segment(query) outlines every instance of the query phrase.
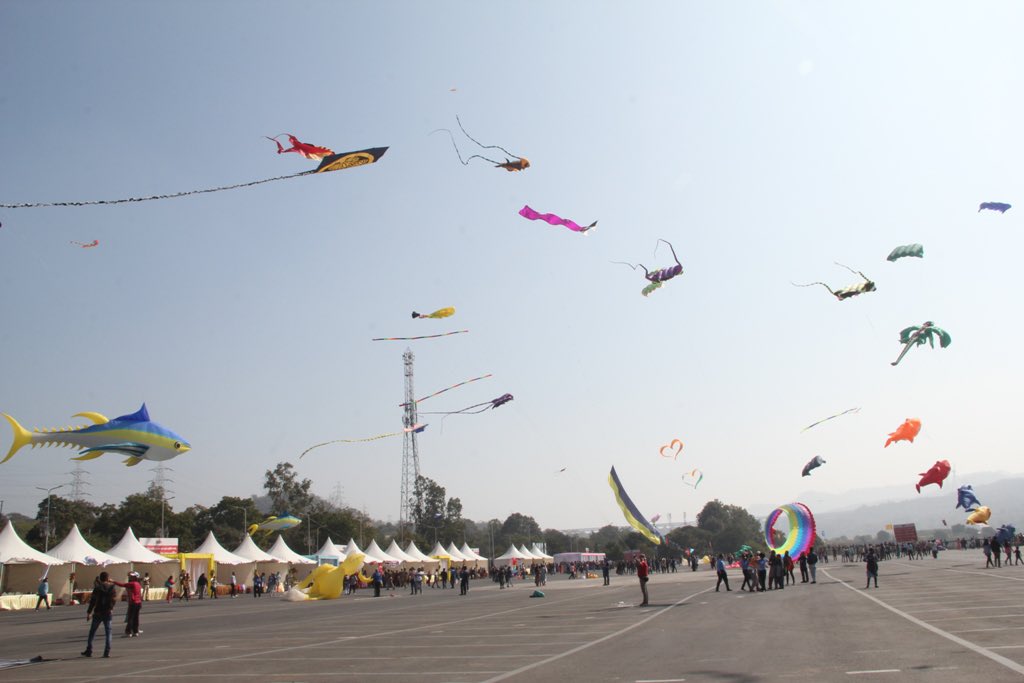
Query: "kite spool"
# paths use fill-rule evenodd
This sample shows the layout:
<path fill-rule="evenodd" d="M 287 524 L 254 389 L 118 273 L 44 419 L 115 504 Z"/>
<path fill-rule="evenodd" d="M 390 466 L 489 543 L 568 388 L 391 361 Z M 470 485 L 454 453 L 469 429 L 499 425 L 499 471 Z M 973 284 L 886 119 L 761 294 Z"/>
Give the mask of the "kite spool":
<path fill-rule="evenodd" d="M 802 503 L 797 502 L 783 505 L 773 511 L 768 517 L 765 524 L 764 533 L 765 541 L 768 548 L 781 555 L 788 551 L 792 558 L 797 559 L 813 545 L 816 534 L 816 528 L 813 515 L 808 507 Z M 789 522 L 790 531 L 784 543 L 776 548 L 773 542 L 773 532 L 775 524 L 782 515 L 786 515 Z"/>

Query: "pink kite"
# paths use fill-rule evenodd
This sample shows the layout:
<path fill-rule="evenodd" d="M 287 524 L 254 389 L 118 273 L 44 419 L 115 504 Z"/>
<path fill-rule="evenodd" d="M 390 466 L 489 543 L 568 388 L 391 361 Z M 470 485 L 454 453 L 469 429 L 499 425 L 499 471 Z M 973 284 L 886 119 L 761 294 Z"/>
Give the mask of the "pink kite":
<path fill-rule="evenodd" d="M 531 220 L 542 220 L 554 226 L 560 225 L 564 226 L 573 231 L 584 234 L 596 225 L 598 221 L 595 221 L 589 225 L 584 227 L 571 220 L 562 218 L 556 215 L 548 213 L 543 214 L 539 213 L 527 205 L 520 210 L 519 214 L 524 217 Z"/>

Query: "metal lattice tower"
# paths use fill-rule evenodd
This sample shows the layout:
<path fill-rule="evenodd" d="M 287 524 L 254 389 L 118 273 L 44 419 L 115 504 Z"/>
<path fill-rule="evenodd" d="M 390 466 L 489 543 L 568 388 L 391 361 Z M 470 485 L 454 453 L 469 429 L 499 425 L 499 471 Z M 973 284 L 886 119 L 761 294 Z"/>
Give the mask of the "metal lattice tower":
<path fill-rule="evenodd" d="M 417 479 L 420 475 L 417 434 L 409 428 L 417 424 L 417 407 L 414 391 L 414 371 L 413 367 L 414 355 L 408 347 L 403 354 L 405 396 L 404 405 L 403 425 L 407 430 L 403 436 L 403 452 L 399 530 L 400 540 L 405 542 L 405 528 L 411 517 L 410 498 L 414 492 Z"/>
<path fill-rule="evenodd" d="M 72 489 L 71 495 L 71 499 L 77 501 L 81 501 L 88 495 L 84 490 L 89 484 L 86 478 L 87 473 L 84 469 L 82 461 L 77 461 L 73 472 L 69 473 L 72 477 L 71 485 Z"/>

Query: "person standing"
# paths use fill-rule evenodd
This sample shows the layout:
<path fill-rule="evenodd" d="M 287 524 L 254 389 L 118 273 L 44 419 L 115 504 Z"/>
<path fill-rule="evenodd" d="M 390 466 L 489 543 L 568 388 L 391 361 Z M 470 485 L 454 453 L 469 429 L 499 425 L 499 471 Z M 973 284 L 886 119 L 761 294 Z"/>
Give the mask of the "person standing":
<path fill-rule="evenodd" d="M 38 599 L 34 610 L 38 611 L 41 604 L 45 603 L 47 611 L 51 609 L 49 598 L 49 587 L 47 575 L 45 573 L 41 578 L 37 588 L 37 593 Z M 47 572 L 48 574 L 49 567 L 47 567 Z"/>
<path fill-rule="evenodd" d="M 112 643 L 112 614 L 116 603 L 115 588 L 109 580 L 109 574 L 104 571 L 97 578 L 94 584 L 87 610 L 86 619 L 91 619 L 91 623 L 86 648 L 81 654 L 85 657 L 91 657 L 93 650 L 93 640 L 98 627 L 103 624 L 105 631 L 105 647 L 103 657 L 109 657 Z"/>
<path fill-rule="evenodd" d="M 610 584 L 610 562 L 606 556 L 602 565 L 603 585 L 608 587 Z"/>
<path fill-rule="evenodd" d="M 165 582 L 164 586 L 166 593 L 166 601 L 168 604 L 171 603 L 174 591 L 174 580 L 173 575 L 169 575 Z"/>
<path fill-rule="evenodd" d="M 205 573 L 201 573 L 200 577 L 197 579 L 196 586 L 196 593 L 197 599 L 202 600 L 205 596 L 208 584 L 208 580 Z"/>
<path fill-rule="evenodd" d="M 381 589 L 383 585 L 383 575 L 380 568 L 380 565 L 377 565 L 372 575 L 372 580 L 374 592 L 374 597 L 381 597 Z"/>
<path fill-rule="evenodd" d="M 870 548 L 865 558 L 866 566 L 866 572 L 867 580 L 865 589 L 869 588 L 873 578 L 876 589 L 878 586 L 877 580 L 878 576 L 878 561 L 873 548 Z"/>
<path fill-rule="evenodd" d="M 464 564 L 459 571 L 460 587 L 460 595 L 467 595 L 469 588 L 469 581 L 470 577 L 468 568 Z"/>
<path fill-rule="evenodd" d="M 1001 568 L 1001 547 L 998 541 L 995 537 L 992 537 L 990 544 L 994 564 L 996 568 Z"/>
<path fill-rule="evenodd" d="M 731 592 L 731 588 L 729 586 L 727 572 L 723 554 L 719 553 L 717 558 L 716 565 L 717 577 L 718 579 L 716 585 L 716 592 L 719 592 L 720 585 L 724 582 L 727 590 Z"/>
<path fill-rule="evenodd" d="M 812 547 L 807 556 L 807 564 L 810 574 L 811 583 L 816 585 L 816 566 L 819 559 L 814 547 Z"/>
<path fill-rule="evenodd" d="M 127 598 L 127 612 L 125 622 L 125 630 L 124 637 L 137 637 L 142 634 L 139 626 L 140 622 L 140 614 L 142 603 L 142 587 L 138 573 L 133 571 L 128 573 L 128 583 L 123 583 L 112 581 L 114 585 L 125 588 L 125 594 Z"/>
<path fill-rule="evenodd" d="M 236 576 L 233 571 L 230 578 L 230 596 L 233 600 L 237 594 L 237 581 Z"/>
<path fill-rule="evenodd" d="M 794 562 L 787 549 L 784 554 L 783 559 L 783 564 L 785 580 L 786 585 L 796 584 L 794 569 Z"/>
<path fill-rule="evenodd" d="M 209 578 L 209 587 L 210 595 L 211 599 L 218 599 L 217 590 L 217 579 L 215 573 L 211 573 L 211 575 Z"/>
<path fill-rule="evenodd" d="M 142 598 L 145 602 L 149 600 L 149 592 L 151 584 L 150 574 L 146 571 L 141 583 L 142 587 Z"/>
<path fill-rule="evenodd" d="M 801 573 L 801 583 L 809 583 L 808 565 L 807 563 L 808 551 L 804 551 L 799 558 L 799 565 Z"/>
<path fill-rule="evenodd" d="M 985 569 L 991 566 L 994 567 L 995 566 L 992 560 L 992 554 L 991 547 L 986 541 L 982 541 L 982 549 L 984 554 L 986 558 L 986 562 Z"/>
<path fill-rule="evenodd" d="M 640 604 L 641 606 L 648 605 L 649 599 L 647 584 L 649 580 L 649 567 L 646 558 L 644 554 L 640 554 L 638 560 L 636 567 L 636 571 L 640 584 L 643 599 Z"/>

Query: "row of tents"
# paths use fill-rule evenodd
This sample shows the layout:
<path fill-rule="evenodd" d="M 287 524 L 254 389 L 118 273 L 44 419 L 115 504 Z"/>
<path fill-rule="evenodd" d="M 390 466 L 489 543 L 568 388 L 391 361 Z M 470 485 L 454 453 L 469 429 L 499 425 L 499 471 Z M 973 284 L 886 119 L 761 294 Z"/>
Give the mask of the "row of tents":
<path fill-rule="evenodd" d="M 226 550 L 211 532 L 193 552 L 161 556 L 141 545 L 130 526 L 119 542 L 105 552 L 90 545 L 75 524 L 64 539 L 46 553 L 35 550 L 18 536 L 10 520 L 0 534 L 0 596 L 13 593 L 34 594 L 42 576 L 47 576 L 53 596 L 68 601 L 75 590 L 89 589 L 100 572 L 107 571 L 116 579 L 123 580 L 130 570 L 149 575 L 152 588 L 162 589 L 167 578 L 172 576 L 177 586 L 181 570 L 189 573 L 193 589 L 199 575 L 215 576 L 220 584 L 228 585 L 233 577 L 239 585 L 251 585 L 255 573 L 293 573 L 295 580 L 301 580 L 318 564 L 340 564 L 351 554 L 362 553 L 366 564 L 380 564 L 396 568 L 422 567 L 428 570 L 465 565 L 472 569 L 509 565 L 550 563 L 554 559 L 535 546 L 530 549 L 512 544 L 507 552 L 491 561 L 477 553 L 465 543 L 459 548 L 452 542 L 446 548 L 437 541 L 429 553 L 422 553 L 412 540 L 403 551 L 394 540 L 385 551 L 373 539 L 365 549 L 360 549 L 353 538 L 344 546 L 335 545 L 329 537 L 314 555 L 304 556 L 292 550 L 280 535 L 266 552 L 261 550 L 248 534 L 233 551 Z"/>

